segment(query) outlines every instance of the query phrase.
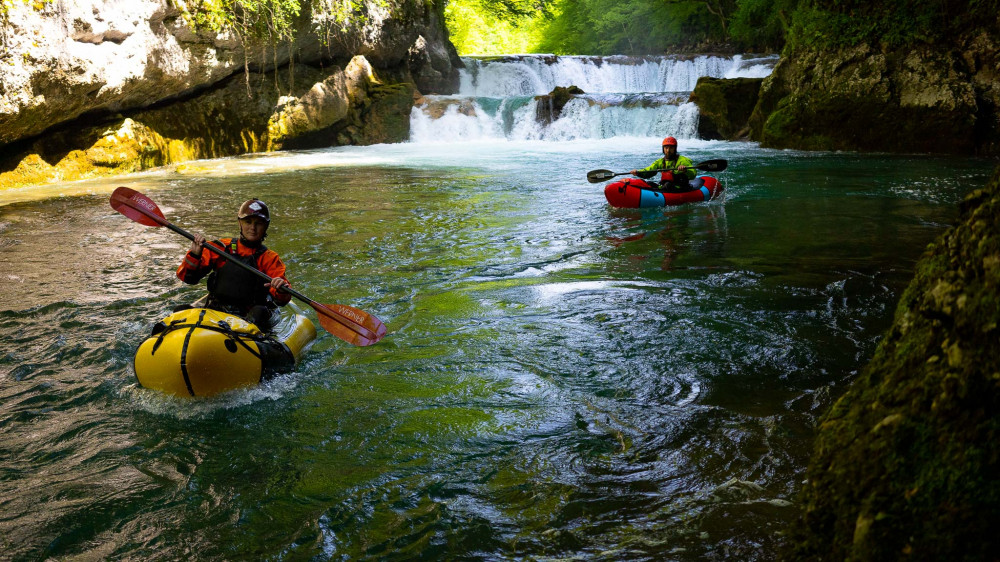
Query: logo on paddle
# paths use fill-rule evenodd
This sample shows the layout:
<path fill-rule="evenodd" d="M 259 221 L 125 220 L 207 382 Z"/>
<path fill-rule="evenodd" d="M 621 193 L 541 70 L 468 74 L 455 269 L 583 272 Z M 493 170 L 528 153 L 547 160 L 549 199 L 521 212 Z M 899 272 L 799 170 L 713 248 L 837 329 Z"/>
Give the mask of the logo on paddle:
<path fill-rule="evenodd" d="M 131 197 L 131 200 L 137 203 L 143 207 L 147 210 L 152 212 L 157 209 L 156 205 L 147 199 L 143 197 L 137 193 Z"/>
<path fill-rule="evenodd" d="M 353 320 L 359 324 L 363 323 L 364 317 L 360 314 L 348 308 L 339 305 L 335 305 L 337 312 L 344 316 L 346 316 Z"/>

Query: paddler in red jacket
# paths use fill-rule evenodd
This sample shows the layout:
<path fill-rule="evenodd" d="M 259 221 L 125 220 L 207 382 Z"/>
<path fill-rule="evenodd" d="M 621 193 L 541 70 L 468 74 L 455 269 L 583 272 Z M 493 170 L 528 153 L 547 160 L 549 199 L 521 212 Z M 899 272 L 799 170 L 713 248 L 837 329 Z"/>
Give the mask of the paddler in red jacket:
<path fill-rule="evenodd" d="M 292 296 L 280 289 L 290 285 L 285 277 L 285 266 L 277 254 L 263 245 L 270 222 L 269 209 L 265 203 L 256 199 L 249 199 L 240 206 L 237 215 L 240 232 L 239 238 L 224 238 L 211 243 L 224 250 L 233 258 L 241 260 L 271 277 L 270 283 L 238 266 L 227 264 L 226 260 L 213 252 L 204 250 L 201 245 L 207 240 L 202 233 L 193 233 L 193 242 L 177 271 L 177 276 L 187 284 L 196 284 L 208 274 L 208 308 L 242 316 L 254 324 L 263 332 L 270 331 L 274 323 L 274 315 L 278 306 L 285 306 Z"/>
<path fill-rule="evenodd" d="M 678 154 L 678 143 L 676 138 L 667 136 L 660 145 L 664 156 L 643 169 L 630 171 L 631 175 L 636 175 L 640 172 L 662 171 L 661 180 L 659 187 L 681 192 L 692 190 L 690 182 L 696 175 L 693 162 L 688 158 Z M 652 178 L 652 173 L 647 176 Z"/>

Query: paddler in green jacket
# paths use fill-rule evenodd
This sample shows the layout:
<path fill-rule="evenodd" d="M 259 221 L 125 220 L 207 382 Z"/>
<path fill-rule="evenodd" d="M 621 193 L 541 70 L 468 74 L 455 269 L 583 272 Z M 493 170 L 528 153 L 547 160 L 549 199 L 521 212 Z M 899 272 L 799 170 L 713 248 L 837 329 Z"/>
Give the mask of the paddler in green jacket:
<path fill-rule="evenodd" d="M 660 188 L 680 192 L 691 190 L 691 186 L 689 182 L 694 179 L 696 174 L 691 160 L 678 154 L 677 149 L 678 144 L 676 138 L 668 136 L 662 142 L 662 149 L 664 156 L 645 168 L 631 171 L 631 175 L 638 175 L 642 172 L 662 171 Z"/>

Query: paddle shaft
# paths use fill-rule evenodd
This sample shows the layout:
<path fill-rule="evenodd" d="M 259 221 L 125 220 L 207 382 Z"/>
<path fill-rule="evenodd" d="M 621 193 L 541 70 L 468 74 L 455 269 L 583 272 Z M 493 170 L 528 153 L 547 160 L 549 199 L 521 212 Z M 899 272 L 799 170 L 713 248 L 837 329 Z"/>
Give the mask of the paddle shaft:
<path fill-rule="evenodd" d="M 713 172 L 719 172 L 727 169 L 728 161 L 719 159 L 721 160 L 709 160 L 687 167 L 687 169 L 694 169 Z M 625 175 L 629 175 L 633 172 L 625 172 L 615 173 L 610 170 L 605 170 L 595 170 L 588 172 L 587 177 L 589 182 L 594 183 L 605 181 L 614 177 Z M 649 170 L 641 171 L 643 174 L 648 173 L 650 178 L 658 172 L 673 171 L 672 170 L 661 170 Z"/>
<path fill-rule="evenodd" d="M 705 171 L 721 171 L 725 169 L 726 165 L 722 164 L 720 160 L 711 160 L 685 167 L 688 169 L 693 169 Z M 655 170 L 647 170 L 645 171 L 655 173 L 669 171 L 677 171 L 679 170 L 665 169 L 659 169 Z M 623 174 L 615 174 L 619 176 Z"/>
<path fill-rule="evenodd" d="M 337 311 L 332 309 L 328 306 L 317 302 L 285 285 L 281 290 L 295 297 L 308 304 L 318 312 L 322 312 L 328 317 L 345 326 L 354 330 L 359 329 L 369 333 L 373 332 L 353 319 L 344 317 L 345 310 Z M 235 259 L 223 250 L 207 242 L 202 242 L 201 247 L 214 253 L 228 262 L 238 266 L 256 275 L 262 279 L 270 283 L 273 278 L 240 260 Z M 161 225 L 183 236 L 191 241 L 195 240 L 194 235 L 187 231 L 137 205 L 129 206 Z"/>

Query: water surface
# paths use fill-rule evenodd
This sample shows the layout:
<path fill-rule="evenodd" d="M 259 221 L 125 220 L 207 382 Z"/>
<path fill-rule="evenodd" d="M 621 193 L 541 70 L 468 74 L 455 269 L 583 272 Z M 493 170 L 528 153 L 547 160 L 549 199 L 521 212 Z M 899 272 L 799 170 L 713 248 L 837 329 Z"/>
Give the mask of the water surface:
<path fill-rule="evenodd" d="M 925 245 L 952 221 L 963 194 L 985 183 L 991 164 L 971 159 L 767 151 L 750 144 L 686 141 L 681 151 L 694 159 L 729 158 L 725 200 L 664 210 L 612 210 L 585 171 L 642 167 L 656 157 L 657 138 L 596 141 L 396 145 L 265 155 L 204 162 L 108 181 L 58 186 L 69 195 L 37 199 L 24 190 L 0 193 L 0 544 L 12 559 L 59 557 L 178 559 L 491 559 L 563 557 L 615 560 L 772 559 L 794 511 L 816 419 L 869 358 Z M 119 184 L 147 193 L 177 225 L 218 237 L 236 234 L 235 208 L 251 195 L 269 202 L 274 218 L 268 244 L 285 258 L 294 287 L 317 301 L 351 304 L 381 317 L 390 333 L 376 346 L 357 349 L 323 333 L 298 370 L 261 387 L 206 400 L 175 400 L 137 387 L 130 358 L 153 321 L 202 292 L 172 276 L 189 242 L 169 231 L 139 226 L 111 210 L 107 196 Z"/>

